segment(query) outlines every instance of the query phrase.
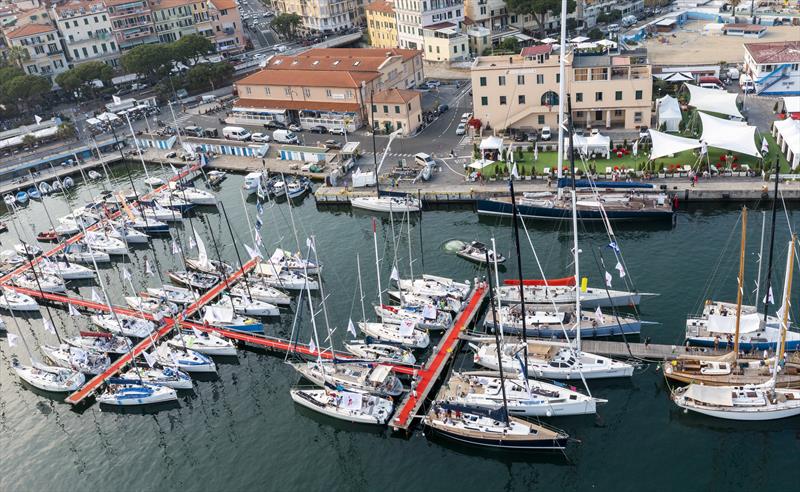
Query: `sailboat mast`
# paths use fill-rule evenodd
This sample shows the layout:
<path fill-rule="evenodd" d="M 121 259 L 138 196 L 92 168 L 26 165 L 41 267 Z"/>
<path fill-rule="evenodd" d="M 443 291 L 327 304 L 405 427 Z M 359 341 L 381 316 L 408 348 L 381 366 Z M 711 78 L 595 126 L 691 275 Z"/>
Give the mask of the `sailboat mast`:
<path fill-rule="evenodd" d="M 414 277 L 413 272 L 413 260 L 412 255 L 411 232 L 410 209 L 406 209 L 407 227 L 407 243 L 408 247 L 409 267 L 409 275 L 412 282 Z"/>
<path fill-rule="evenodd" d="M 557 160 L 557 171 L 558 183 L 563 174 L 564 116 L 565 82 L 566 35 L 567 4 L 567 0 L 561 0 L 560 38 L 559 61 L 559 74 L 558 125 Z M 558 190 L 558 198 L 562 198 L 562 189 L 559 185 Z"/>
<path fill-rule="evenodd" d="M 778 193 L 780 165 L 778 157 L 776 157 L 774 174 L 775 174 L 773 203 L 772 209 L 771 230 L 770 245 L 769 250 L 766 282 L 765 287 L 767 294 L 767 302 L 764 303 L 764 322 L 767 323 L 768 312 L 770 300 L 772 269 L 774 246 L 776 223 L 777 204 L 778 200 Z"/>
<path fill-rule="evenodd" d="M 374 114 L 374 88 L 370 95 L 370 113 L 371 119 L 370 123 L 371 127 L 372 144 L 373 150 L 374 172 L 375 181 L 376 189 L 376 193 L 377 197 L 380 197 L 380 189 L 378 175 L 378 166 L 376 144 L 376 139 L 375 134 L 376 132 Z"/>
<path fill-rule="evenodd" d="M 741 321 L 742 303 L 744 283 L 743 277 L 744 275 L 745 249 L 746 237 L 747 215 L 747 208 L 743 206 L 742 217 L 742 227 L 740 251 L 740 261 L 738 277 L 738 284 L 735 329 L 734 342 L 734 347 L 733 351 L 735 356 L 738 356 L 739 350 L 740 325 Z"/>
<path fill-rule="evenodd" d="M 756 311 L 759 302 L 760 294 L 760 283 L 762 267 L 763 259 L 763 251 L 765 230 L 766 220 L 766 212 L 762 211 L 762 217 L 760 246 L 759 250 L 758 259 L 758 269 L 756 281 L 755 300 L 754 304 L 756 307 Z"/>
<path fill-rule="evenodd" d="M 495 327 L 494 334 L 495 338 L 501 387 L 505 420 L 508 427 L 509 416 L 507 402 L 506 391 L 504 381 L 504 374 L 502 364 L 502 354 L 499 333 Z M 491 265 L 488 251 L 486 251 L 485 256 L 487 267 L 487 278 L 489 285 L 489 290 L 490 302 L 494 326 L 496 327 L 500 324 L 496 309 L 494 291 L 491 279 Z M 527 345 L 525 343 L 526 350 L 525 359 L 525 370 L 526 374 L 522 376 L 527 379 Z M 496 287 L 499 288 L 499 283 Z"/>
<path fill-rule="evenodd" d="M 522 334 L 524 357 L 524 364 L 525 377 L 527 377 L 528 367 L 528 349 L 526 327 L 526 315 L 524 289 L 522 268 L 518 224 L 518 212 L 516 204 L 513 182 L 513 177 L 509 181 L 511 196 L 513 229 L 515 244 L 517 264 L 521 312 Z"/>
<path fill-rule="evenodd" d="M 791 238 L 788 250 L 786 268 L 786 277 L 784 289 L 784 297 L 783 302 L 779 342 L 776 348 L 776 357 L 773 372 L 773 385 L 776 381 L 779 362 L 784 358 L 785 348 L 786 334 L 788 327 L 790 303 L 793 274 L 795 244 L 796 236 L 794 233 Z"/>
<path fill-rule="evenodd" d="M 491 239 L 492 250 L 495 256 L 495 261 L 493 262 L 494 268 L 495 279 L 494 280 L 495 284 L 499 287 L 500 283 L 499 282 L 499 273 L 498 264 L 496 260 L 497 256 L 497 249 L 496 242 L 494 236 Z M 502 321 L 497 328 L 496 326 L 496 330 L 499 330 L 499 335 L 501 338 L 504 337 L 502 326 Z M 499 298 L 496 305 L 498 310 L 500 306 Z M 490 280 L 490 286 L 491 284 L 491 278 Z"/>
<path fill-rule="evenodd" d="M 360 256 L 357 252 L 357 263 L 358 283 L 359 289 L 360 299 L 362 314 L 362 322 L 366 322 L 366 318 L 364 301 L 364 297 L 362 279 L 360 264 Z"/>
<path fill-rule="evenodd" d="M 575 277 L 575 291 L 576 323 L 576 348 L 577 352 L 581 352 L 581 331 L 580 327 L 581 319 L 580 280 L 579 253 L 576 190 L 575 173 L 574 142 L 573 136 L 574 128 L 571 107 L 571 99 L 569 95 L 567 97 L 567 104 L 569 116 L 569 148 L 571 180 L 571 192 L 572 224 L 573 234 L 573 258 Z"/>
<path fill-rule="evenodd" d="M 221 209 L 226 222 L 229 233 L 233 242 L 234 249 L 238 260 L 240 269 L 244 269 L 244 263 L 242 262 L 242 258 L 239 252 L 236 239 L 234 236 L 230 222 L 225 209 L 224 204 L 220 201 L 218 204 Z M 251 292 L 249 283 L 247 279 L 247 275 L 244 273 L 242 278 L 244 283 L 245 284 L 249 299 L 251 302 L 253 299 L 252 292 Z"/>
<path fill-rule="evenodd" d="M 377 281 L 378 301 L 379 301 L 378 306 L 382 306 L 382 291 L 380 273 L 380 268 L 378 252 L 376 220 L 373 216 L 372 220 L 373 230 L 373 237 L 375 256 L 375 260 Z"/>

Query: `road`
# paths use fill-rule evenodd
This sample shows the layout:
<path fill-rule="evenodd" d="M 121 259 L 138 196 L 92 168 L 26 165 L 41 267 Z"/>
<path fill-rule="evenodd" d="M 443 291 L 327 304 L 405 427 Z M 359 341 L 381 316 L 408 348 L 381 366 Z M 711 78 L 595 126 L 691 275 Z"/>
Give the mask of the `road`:
<path fill-rule="evenodd" d="M 269 15 L 265 17 L 266 12 L 272 12 L 259 0 L 240 0 L 242 22 L 245 27 L 245 30 L 250 38 L 256 50 L 270 47 L 280 42 L 277 35 L 270 26 L 270 22 L 273 17 Z"/>

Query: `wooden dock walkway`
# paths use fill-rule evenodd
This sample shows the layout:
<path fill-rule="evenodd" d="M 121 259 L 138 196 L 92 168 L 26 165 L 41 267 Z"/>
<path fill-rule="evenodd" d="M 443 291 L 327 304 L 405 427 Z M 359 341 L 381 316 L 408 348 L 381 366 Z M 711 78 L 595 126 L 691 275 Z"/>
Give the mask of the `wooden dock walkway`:
<path fill-rule="evenodd" d="M 638 358 L 653 360 L 676 360 L 679 356 L 696 355 L 701 354 L 711 356 L 724 354 L 726 351 L 707 349 L 701 353 L 695 346 L 688 349 L 683 345 L 678 344 L 674 345 L 660 344 L 655 344 L 651 343 L 646 345 L 640 342 L 632 343 L 627 343 L 619 341 L 614 341 L 585 339 L 581 341 L 581 347 L 583 351 L 596 354 L 623 358 L 632 356 Z"/>
<path fill-rule="evenodd" d="M 395 431 L 399 429 L 408 430 L 422 405 L 440 377 L 442 372 L 453 354 L 457 352 L 457 348 L 460 341 L 459 334 L 470 325 L 480 310 L 486 297 L 487 291 L 486 287 L 482 285 L 477 285 L 467 305 L 434 349 L 433 354 L 426 363 L 417 373 L 416 383 L 397 406 L 390 425 Z"/>

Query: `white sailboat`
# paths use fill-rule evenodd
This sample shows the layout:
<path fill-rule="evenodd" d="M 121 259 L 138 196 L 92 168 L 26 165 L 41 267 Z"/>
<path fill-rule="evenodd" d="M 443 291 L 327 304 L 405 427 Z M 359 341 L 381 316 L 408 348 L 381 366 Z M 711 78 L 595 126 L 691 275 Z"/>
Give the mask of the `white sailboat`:
<path fill-rule="evenodd" d="M 2 288 L 0 291 L 0 308 L 12 311 L 39 311 L 39 304 L 30 296 L 24 294 L 18 293 L 11 289 L 7 288 Z"/>
<path fill-rule="evenodd" d="M 177 305 L 169 301 L 164 301 L 160 299 L 152 297 L 130 296 L 126 296 L 125 301 L 132 309 L 157 315 L 163 317 L 171 316 L 178 313 L 179 309 Z"/>
<path fill-rule="evenodd" d="M 359 322 L 358 325 L 360 330 L 367 335 L 377 340 L 399 344 L 405 346 L 420 349 L 428 348 L 430 341 L 428 331 L 417 329 L 413 321 L 407 320 L 399 324 L 395 324 L 372 322 Z"/>
<path fill-rule="evenodd" d="M 43 258 L 38 265 L 38 269 L 42 274 L 51 275 L 66 280 L 92 279 L 95 275 L 93 270 L 82 265 L 60 261 L 53 261 Z"/>
<path fill-rule="evenodd" d="M 405 347 L 392 344 L 382 343 L 368 337 L 364 340 L 352 340 L 344 343 L 345 349 L 352 354 L 359 358 L 367 361 L 384 362 L 396 364 L 412 365 L 416 364 L 416 359 L 412 351 Z"/>
<path fill-rule="evenodd" d="M 167 343 L 173 347 L 180 349 L 184 348 L 192 350 L 202 354 L 216 356 L 233 356 L 237 355 L 236 348 L 231 340 L 214 334 L 198 331 L 186 331 L 169 339 Z"/>
<path fill-rule="evenodd" d="M 97 402 L 104 405 L 119 406 L 134 406 L 154 404 L 178 400 L 175 389 L 165 386 L 145 383 L 138 379 L 133 379 L 111 378 L 108 383 L 106 391 L 96 397 Z"/>
<path fill-rule="evenodd" d="M 410 212 L 419 212 L 421 209 L 421 203 L 415 198 L 409 196 L 407 197 L 387 196 L 367 196 L 351 198 L 350 203 L 353 208 L 376 212 L 398 214 Z"/>
<path fill-rule="evenodd" d="M 194 187 L 182 187 L 179 189 L 174 189 L 172 192 L 173 197 L 176 197 L 196 205 L 216 205 L 217 202 L 214 194 Z"/>
<path fill-rule="evenodd" d="M 385 425 L 391 417 L 393 408 L 393 403 L 387 399 L 372 395 L 354 392 L 318 389 L 295 388 L 290 390 L 291 399 L 302 406 L 331 417 L 355 423 Z"/>
<path fill-rule="evenodd" d="M 187 305 L 192 303 L 199 299 L 200 295 L 193 291 L 182 287 L 168 285 L 164 285 L 160 288 L 146 288 L 146 294 L 155 298 L 164 300 L 181 305 Z"/>
<path fill-rule="evenodd" d="M 98 315 L 92 315 L 90 319 L 92 323 L 112 333 L 128 337 L 139 338 L 144 338 L 150 335 L 154 331 L 155 327 L 153 323 L 147 320 L 125 315 L 117 314 L 100 314 Z"/>
<path fill-rule="evenodd" d="M 127 353 L 132 344 L 128 338 L 103 332 L 82 332 L 78 336 L 64 339 L 67 344 L 86 350 L 93 350 L 99 352 L 113 354 L 122 354 Z"/>
<path fill-rule="evenodd" d="M 96 375 L 106 370 L 110 364 L 110 360 L 107 354 L 90 350 L 84 350 L 80 348 L 68 346 L 66 343 L 59 346 L 42 345 L 41 349 L 47 358 L 54 364 L 58 366 L 76 370 L 89 375 Z"/>
<path fill-rule="evenodd" d="M 217 305 L 228 307 L 233 307 L 234 312 L 248 316 L 257 316 L 262 317 L 275 316 L 279 316 L 280 312 L 277 306 L 255 298 L 250 298 L 246 296 L 222 296 Z"/>
<path fill-rule="evenodd" d="M 390 367 L 385 365 L 379 365 L 372 367 L 368 364 L 358 363 L 335 362 L 319 360 L 315 361 L 290 363 L 302 376 L 321 387 L 342 387 L 349 391 L 376 394 L 382 396 L 399 396 L 404 390 L 402 383 L 392 372 Z"/>
<path fill-rule="evenodd" d="M 126 245 L 123 241 L 95 231 L 87 231 L 84 238 L 81 242 L 86 245 L 89 249 L 106 253 L 110 255 L 128 255 L 128 249 Z"/>
<path fill-rule="evenodd" d="M 247 281 L 249 285 L 245 286 L 244 282 L 239 282 L 230 289 L 231 295 L 241 297 L 250 297 L 272 304 L 282 306 L 290 305 L 291 301 L 291 297 L 284 292 L 276 288 L 270 286 L 260 281 L 255 277 L 248 277 Z"/>
<path fill-rule="evenodd" d="M 16 359 L 12 359 L 12 367 L 16 374 L 24 381 L 34 387 L 43 391 L 63 393 L 68 392 L 73 392 L 79 389 L 85 383 L 85 376 L 82 372 L 62 367 L 50 366 L 35 361 L 29 366 L 22 365 Z"/>
<path fill-rule="evenodd" d="M 16 285 L 27 289 L 52 293 L 62 293 L 66 292 L 66 285 L 62 279 L 53 275 L 41 273 L 37 274 L 32 271 L 25 271 L 12 278 L 12 282 Z"/>
<path fill-rule="evenodd" d="M 99 263 L 106 263 L 110 262 L 110 255 L 107 253 L 93 250 L 84 244 L 79 242 L 75 243 L 65 246 L 63 258 L 72 263 L 90 263 L 94 262 Z"/>
<path fill-rule="evenodd" d="M 271 264 L 275 270 L 281 271 L 282 269 L 298 271 L 307 274 L 318 274 L 321 267 L 312 261 L 303 258 L 298 254 L 294 254 L 287 250 L 277 248 L 273 254 L 266 263 Z M 265 268 L 269 268 L 268 264 Z"/>
<path fill-rule="evenodd" d="M 168 387 L 176 390 L 181 389 L 192 389 L 193 385 L 190 375 L 171 366 L 163 366 L 161 367 L 140 367 L 136 369 L 132 369 L 120 376 L 124 379 L 135 380 L 140 380 L 144 383 Z"/>
<path fill-rule="evenodd" d="M 167 366 L 175 366 L 184 371 L 191 373 L 195 372 L 202 373 L 216 372 L 216 365 L 210 358 L 193 350 L 179 348 L 166 344 L 161 344 L 156 349 L 154 354 L 159 364 Z"/>

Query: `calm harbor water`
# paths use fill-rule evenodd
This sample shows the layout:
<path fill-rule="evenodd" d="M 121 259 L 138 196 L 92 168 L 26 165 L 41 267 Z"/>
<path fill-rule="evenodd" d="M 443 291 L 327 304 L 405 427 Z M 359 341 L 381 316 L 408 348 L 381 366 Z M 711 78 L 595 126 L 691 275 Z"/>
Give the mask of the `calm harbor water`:
<path fill-rule="evenodd" d="M 609 400 L 595 415 L 549 420 L 578 440 L 563 456 L 488 452 L 452 444 L 417 432 L 408 437 L 332 421 L 294 405 L 287 392 L 299 379 L 281 355 L 255 349 L 241 350 L 238 357 L 219 361 L 219 375 L 202 379 L 173 406 L 116 411 L 94 405 L 79 410 L 24 387 L 9 368 L 13 356 L 28 360 L 22 344 L 10 349 L 4 338 L 0 342 L 0 485 L 2 490 L 354 490 L 738 490 L 797 481 L 793 467 L 800 447 L 800 419 L 763 423 L 722 422 L 679 412 L 669 401 L 667 388 L 657 364 L 643 365 L 630 380 L 591 382 L 592 395 Z M 641 318 L 657 323 L 645 326 L 643 333 L 657 343 L 681 343 L 686 314 L 696 312 L 707 297 L 735 300 L 740 214 L 736 206 L 694 208 L 679 214 L 674 226 L 620 226 L 617 232 L 629 275 L 640 291 L 660 293 L 642 305 Z M 313 233 L 323 267 L 328 312 L 336 344 L 346 336 L 347 319 L 360 320 L 356 258 L 360 257 L 368 314 L 377 298 L 370 214 L 333 209 L 318 210 L 309 196 L 293 211 L 300 244 Z M 467 280 L 483 274 L 479 268 L 445 251 L 444 244 L 452 239 L 488 241 L 494 235 L 503 254 L 513 259 L 510 222 L 479 217 L 471 210 L 459 208 L 428 211 L 410 224 L 415 270 Z M 236 237 L 232 240 L 221 214 L 203 207 L 176 231 L 185 249 L 192 224 L 204 238 L 211 255 L 216 256 L 211 233 L 224 260 L 236 263 L 235 245 L 252 244 L 239 191 L 243 177 L 231 176 L 219 190 Z M 528 231 L 548 277 L 572 273 L 570 224 L 528 223 Z M 614 273 L 614 288 L 622 288 L 604 232 L 589 227 L 581 232 L 582 272 L 594 286 L 601 283 L 604 269 Z M 138 247 L 124 266 L 134 273 L 135 289 L 159 285 L 158 277 L 144 277 L 144 257 L 155 259 L 161 271 L 180 268 L 180 257 L 172 254 L 169 239 L 159 238 L 149 247 Z M 17 214 L 15 229 L 10 214 L 3 217 L 11 230 L 1 235 L 2 249 L 49 226 L 43 203 L 31 203 Z M 278 244 L 298 250 L 285 202 L 264 210 L 263 242 L 270 251 Z M 763 204 L 751 204 L 746 275 L 746 297 L 752 301 Z M 779 214 L 775 253 L 775 295 L 779 297 L 790 225 L 796 230 L 797 213 Z M 131 293 L 121 278 L 122 261 L 101 268 L 114 303 Z M 381 276 L 386 283 L 393 254 L 390 223 L 386 217 L 378 220 L 379 248 L 384 259 Z M 42 329 L 42 316 L 18 319 L 28 344 L 57 342 Z M 62 334 L 73 335 L 89 326 L 88 317 L 70 318 L 63 309 L 50 309 Z M 292 310 L 267 325 L 267 334 L 288 336 L 291 330 Z M 74 207 L 109 184 L 80 185 L 69 198 Z M 48 197 L 44 203 L 53 219 L 70 212 L 64 198 Z M 523 232 L 525 277 L 538 277 L 535 262 Z M 396 249 L 400 272 L 408 274 L 408 248 L 403 240 Z M 303 309 L 299 339 L 306 343 L 311 336 L 308 311 Z M 471 367 L 471 355 L 465 348 L 453 364 L 459 369 Z M 122 167 L 115 167 L 114 186 L 127 186 Z M 72 287 L 88 299 L 93 284 L 83 282 Z M 18 333 L 9 313 L 1 313 L 11 332 Z M 513 260 L 501 277 L 514 277 Z M 256 212 L 252 200 L 246 206 L 251 218 Z"/>

